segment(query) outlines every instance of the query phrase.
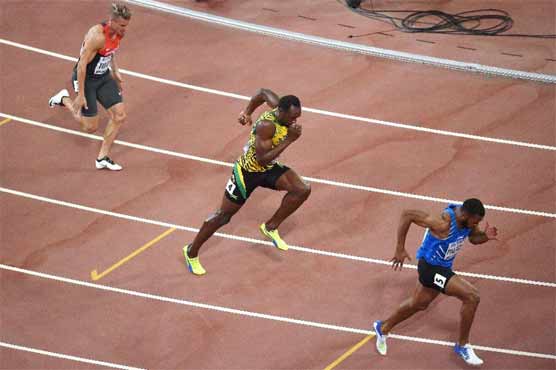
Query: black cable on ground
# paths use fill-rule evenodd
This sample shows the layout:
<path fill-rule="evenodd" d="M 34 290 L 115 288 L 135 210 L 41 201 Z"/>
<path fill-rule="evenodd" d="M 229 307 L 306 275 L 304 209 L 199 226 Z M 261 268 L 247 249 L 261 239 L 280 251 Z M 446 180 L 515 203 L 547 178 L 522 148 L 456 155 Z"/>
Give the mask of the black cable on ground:
<path fill-rule="evenodd" d="M 555 39 L 556 34 L 514 34 L 504 33 L 511 29 L 514 23 L 509 13 L 499 9 L 483 9 L 473 10 L 452 14 L 436 10 L 421 11 L 417 10 L 381 10 L 375 9 L 371 1 L 369 6 L 361 6 L 362 0 L 336 0 L 352 11 L 371 19 L 391 24 L 399 31 L 410 33 L 428 33 L 458 35 L 487 36 L 522 37 L 534 38 Z M 366 35 L 352 35 L 349 37 L 357 37 Z"/>

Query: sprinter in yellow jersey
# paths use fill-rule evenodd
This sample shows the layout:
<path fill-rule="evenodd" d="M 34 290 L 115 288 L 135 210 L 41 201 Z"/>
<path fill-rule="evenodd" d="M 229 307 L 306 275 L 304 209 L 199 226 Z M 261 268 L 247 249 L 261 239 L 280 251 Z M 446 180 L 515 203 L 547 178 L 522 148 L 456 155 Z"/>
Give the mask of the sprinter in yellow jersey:
<path fill-rule="evenodd" d="M 280 98 L 273 92 L 267 89 L 261 89 L 251 99 L 245 110 L 240 113 L 239 123 L 243 125 L 252 125 L 251 116 L 254 110 L 265 103 L 273 109 L 263 113 L 253 126 L 250 135 L 248 143 L 244 148 L 244 152 L 234 165 L 231 177 L 227 183 L 221 206 L 217 211 L 206 219 L 192 243 L 185 246 L 183 251 L 187 266 L 194 275 L 202 275 L 206 273 L 199 260 L 198 254 L 201 247 L 218 229 L 229 222 L 231 218 L 242 206 L 257 186 L 287 192 L 283 199 L 279 208 L 267 222 L 260 225 L 259 229 L 264 236 L 271 240 L 276 247 L 281 250 L 287 250 L 288 246 L 280 237 L 277 229 L 281 223 L 299 207 L 308 197 L 311 190 L 309 185 L 305 182 L 291 169 L 277 162 L 277 158 L 284 150 L 301 136 L 301 126 L 295 122 L 301 116 L 301 105 L 299 99 L 292 95 L 284 96 Z"/>

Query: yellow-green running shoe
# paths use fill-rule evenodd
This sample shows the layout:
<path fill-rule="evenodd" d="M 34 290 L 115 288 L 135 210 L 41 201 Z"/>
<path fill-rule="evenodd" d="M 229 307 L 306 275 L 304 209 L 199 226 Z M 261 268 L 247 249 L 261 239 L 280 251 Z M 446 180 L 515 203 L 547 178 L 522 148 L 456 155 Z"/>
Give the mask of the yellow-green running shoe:
<path fill-rule="evenodd" d="M 267 230 L 265 223 L 261 224 L 259 228 L 262 234 L 271 240 L 275 247 L 279 249 L 284 251 L 288 250 L 289 246 L 282 240 L 279 234 L 277 229 L 271 231 Z"/>
<path fill-rule="evenodd" d="M 200 262 L 199 257 L 191 258 L 188 256 L 188 252 L 189 248 L 191 246 L 190 244 L 183 247 L 183 251 L 187 266 L 190 271 L 191 272 L 196 275 L 202 275 L 206 274 L 206 271 L 203 267 Z"/>

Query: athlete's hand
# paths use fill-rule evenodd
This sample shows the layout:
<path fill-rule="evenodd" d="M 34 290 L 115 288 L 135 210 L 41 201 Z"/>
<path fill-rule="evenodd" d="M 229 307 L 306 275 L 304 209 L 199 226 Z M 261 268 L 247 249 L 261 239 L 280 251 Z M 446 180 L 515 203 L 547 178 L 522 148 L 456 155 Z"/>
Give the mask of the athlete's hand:
<path fill-rule="evenodd" d="M 80 114 L 82 108 L 88 109 L 87 102 L 85 96 L 79 94 L 73 103 L 73 110 L 76 114 Z"/>
<path fill-rule="evenodd" d="M 239 114 L 238 121 L 241 125 L 247 125 L 245 124 L 251 125 L 252 123 L 252 119 L 251 115 L 247 114 L 243 111 Z"/>
<path fill-rule="evenodd" d="M 401 271 L 403 267 L 404 262 L 406 258 L 410 260 L 411 262 L 411 258 L 405 249 L 404 249 L 400 251 L 396 250 L 395 256 L 390 260 L 392 263 L 392 267 L 395 271 L 399 269 Z"/>
<path fill-rule="evenodd" d="M 488 222 L 486 222 L 485 228 L 483 231 L 486 236 L 488 239 L 489 240 L 498 240 L 497 238 L 498 232 L 496 227 L 493 227 L 488 224 Z"/>
<path fill-rule="evenodd" d="M 288 133 L 286 138 L 293 142 L 294 141 L 298 139 L 301 136 L 302 132 L 302 126 L 296 123 L 292 123 L 288 128 Z"/>

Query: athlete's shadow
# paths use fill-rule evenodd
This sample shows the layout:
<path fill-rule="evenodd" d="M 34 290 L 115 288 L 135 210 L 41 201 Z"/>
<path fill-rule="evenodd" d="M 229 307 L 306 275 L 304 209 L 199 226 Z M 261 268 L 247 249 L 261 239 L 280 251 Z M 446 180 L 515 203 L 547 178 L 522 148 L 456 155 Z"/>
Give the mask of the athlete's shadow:
<path fill-rule="evenodd" d="M 254 245 L 250 244 L 245 247 L 251 248 L 259 254 L 263 255 L 274 262 L 283 262 L 285 255 L 289 251 L 282 251 L 274 246 L 258 244 Z"/>
<path fill-rule="evenodd" d="M 429 330 L 442 333 L 453 333 L 451 340 L 456 340 L 459 327 L 459 316 L 454 316 L 443 313 L 441 307 L 447 304 L 446 299 L 452 299 L 454 298 L 440 295 L 439 297 L 432 302 L 426 310 L 418 312 L 415 314 L 408 320 L 399 324 L 395 329 L 396 333 L 401 333 L 413 330 L 422 327 L 424 322 L 426 322 Z"/>

